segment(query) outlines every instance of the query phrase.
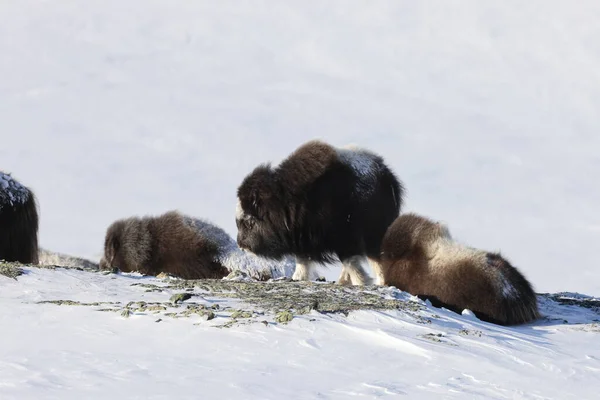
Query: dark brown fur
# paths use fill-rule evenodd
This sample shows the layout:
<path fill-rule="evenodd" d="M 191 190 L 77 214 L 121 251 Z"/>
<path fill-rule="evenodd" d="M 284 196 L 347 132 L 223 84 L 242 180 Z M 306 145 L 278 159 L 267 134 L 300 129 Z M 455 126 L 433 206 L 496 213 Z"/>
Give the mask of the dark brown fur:
<path fill-rule="evenodd" d="M 0 227 L 0 259 L 7 261 L 13 261 L 30 264 L 39 264 L 38 245 L 38 235 L 39 221 L 36 198 L 31 189 L 19 184 L 27 193 L 27 198 L 24 202 L 16 201 L 11 201 L 8 192 L 9 189 L 4 189 L 0 186 Z M 0 178 L 3 176 L 16 182 L 11 176 L 0 171 Z"/>
<path fill-rule="evenodd" d="M 442 306 L 459 313 L 464 309 L 470 309 L 482 320 L 503 325 L 512 325 L 528 322 L 539 318 L 539 314 L 536 296 L 530 284 L 523 275 L 498 253 L 492 253 L 463 246 L 453 242 L 447 229 L 444 225 L 412 213 L 400 216 L 389 228 L 382 242 L 382 267 L 385 285 L 389 285 L 431 301 L 434 306 Z"/>
<path fill-rule="evenodd" d="M 186 222 L 183 215 L 175 211 L 171 211 L 157 217 L 129 218 L 116 221 L 107 229 L 104 250 L 104 256 L 100 263 L 100 269 L 117 268 L 124 272 L 139 272 L 146 275 L 156 275 L 160 273 L 166 273 L 186 279 L 219 279 L 227 275 L 229 271 L 215 259 L 217 252 L 217 246 L 208 238 L 204 236 Z"/>
<path fill-rule="evenodd" d="M 266 164 L 260 165 L 244 178 L 237 191 L 239 203 L 236 221 L 238 229 L 237 242 L 240 248 L 246 249 L 262 257 L 276 259 L 292 255 L 303 264 L 328 263 L 339 259 L 347 270 L 357 271 L 354 282 L 364 281 L 364 273 L 359 270 L 358 261 L 368 258 L 376 262 L 379 257 L 381 241 L 388 227 L 398 215 L 403 201 L 403 186 L 393 172 L 385 163 L 382 157 L 364 149 L 338 149 L 322 141 L 314 140 L 301 145 L 276 167 Z"/>

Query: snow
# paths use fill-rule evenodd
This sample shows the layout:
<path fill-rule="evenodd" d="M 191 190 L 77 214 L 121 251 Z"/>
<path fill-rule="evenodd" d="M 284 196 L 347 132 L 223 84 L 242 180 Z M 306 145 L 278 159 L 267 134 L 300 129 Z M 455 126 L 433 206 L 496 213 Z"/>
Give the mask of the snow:
<path fill-rule="evenodd" d="M 407 191 L 405 209 L 448 223 L 457 241 L 490 251 L 499 251 L 532 282 L 537 292 L 568 291 L 600 296 L 600 271 L 598 267 L 600 144 L 600 2 L 586 0 L 574 4 L 552 0 L 473 2 L 359 0 L 257 2 L 158 0 L 98 0 L 78 1 L 4 0 L 0 14 L 0 72 L 1 167 L 34 191 L 40 206 L 40 247 L 98 262 L 106 229 L 114 220 L 134 215 L 159 214 L 171 209 L 211 221 L 235 238 L 236 188 L 257 164 L 282 160 L 305 141 L 319 138 L 339 147 L 352 142 L 381 155 L 403 181 Z M 590 313 L 543 304 L 559 320 L 511 329 L 481 323 L 469 316 L 435 310 L 442 318 L 425 326 L 395 312 L 360 311 L 341 316 L 301 317 L 284 327 L 255 325 L 219 330 L 178 320 L 159 322 L 138 315 L 130 319 L 81 307 L 34 305 L 33 300 L 68 296 L 124 300 L 133 296 L 126 281 L 135 277 L 113 279 L 83 272 L 35 270 L 15 281 L 0 276 L 2 340 L 0 344 L 0 399 L 75 398 L 176 398 L 221 397 L 234 399 L 388 397 L 397 393 L 416 398 L 595 398 L 599 383 L 600 355 Z M 482 338 L 457 334 L 463 328 L 482 331 Z M 429 333 L 441 334 L 442 344 L 416 336 Z M 339 265 L 324 272 L 333 280 L 341 273 Z"/>
<path fill-rule="evenodd" d="M 105 306 L 74 306 L 36 303 L 41 301 L 66 300 L 96 302 L 167 301 L 173 292 L 148 292 L 133 283 L 162 283 L 157 278 L 142 278 L 136 274 L 109 275 L 73 270 L 49 270 L 26 268 L 26 274 L 14 280 L 0 276 L 0 290 L 2 338 L 0 345 L 0 397 L 5 400 L 48 398 L 149 398 L 303 399 L 308 398 L 345 399 L 350 397 L 393 398 L 398 395 L 422 399 L 454 398 L 501 399 L 509 398 L 540 399 L 594 398 L 600 381 L 600 349 L 597 345 L 600 326 L 590 322 L 600 320 L 600 311 L 561 304 L 539 297 L 544 320 L 518 327 L 503 327 L 479 321 L 467 311 L 462 316 L 442 309 L 428 308 L 415 314 L 398 311 L 355 311 L 348 315 L 311 313 L 297 316 L 287 325 L 271 322 L 242 325 L 219 329 L 215 327 L 227 319 L 220 311 L 211 322 L 197 317 L 175 319 L 162 315 L 135 313 L 126 319 L 119 313 L 97 311 Z M 205 296 L 199 300 L 209 305 L 236 303 L 236 299 L 222 299 Z M 423 302 L 393 288 L 390 293 L 408 301 Z M 585 298 L 580 295 L 566 293 L 565 298 Z"/>

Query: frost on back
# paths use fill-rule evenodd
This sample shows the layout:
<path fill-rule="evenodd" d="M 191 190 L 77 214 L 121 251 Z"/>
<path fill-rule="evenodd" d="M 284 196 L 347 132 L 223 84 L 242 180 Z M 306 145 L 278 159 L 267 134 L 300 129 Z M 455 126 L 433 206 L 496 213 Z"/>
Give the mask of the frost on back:
<path fill-rule="evenodd" d="M 368 151 L 355 146 L 346 146 L 346 147 L 338 149 L 338 155 L 343 163 L 351 167 L 360 179 L 358 183 L 357 191 L 359 195 L 364 196 L 370 195 L 374 189 L 377 177 L 379 166 L 374 155 Z"/>
<path fill-rule="evenodd" d="M 7 205 L 12 206 L 19 204 L 23 204 L 29 199 L 30 193 L 28 189 L 15 180 L 8 174 L 0 172 L 0 209 Z"/>
<path fill-rule="evenodd" d="M 509 299 L 515 299 L 519 297 L 519 293 L 517 290 L 507 278 L 503 276 L 500 277 L 500 278 L 502 294 L 503 297 Z"/>
<path fill-rule="evenodd" d="M 368 151 L 354 146 L 348 146 L 337 150 L 340 158 L 345 164 L 350 165 L 359 176 L 363 177 L 376 176 L 378 168 L 374 155 Z"/>
<path fill-rule="evenodd" d="M 217 244 L 218 250 L 218 257 L 217 261 L 231 271 L 240 271 L 244 272 L 249 276 L 257 279 L 266 272 L 274 279 L 291 275 L 295 266 L 295 261 L 291 259 L 287 259 L 280 261 L 267 259 L 245 252 L 238 247 L 236 241 L 226 232 L 221 228 L 207 221 L 201 219 L 186 217 L 186 221 L 207 238 Z"/>

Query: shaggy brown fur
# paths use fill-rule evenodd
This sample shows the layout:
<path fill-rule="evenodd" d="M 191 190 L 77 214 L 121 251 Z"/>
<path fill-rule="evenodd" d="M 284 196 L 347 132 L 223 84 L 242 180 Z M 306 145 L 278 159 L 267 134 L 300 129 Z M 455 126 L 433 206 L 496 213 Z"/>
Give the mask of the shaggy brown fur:
<path fill-rule="evenodd" d="M 36 198 L 32 190 L 22 185 L 9 174 L 0 171 L 0 259 L 38 265 L 38 234 L 39 222 Z"/>
<path fill-rule="evenodd" d="M 237 191 L 238 201 L 236 216 L 238 246 L 264 258 L 276 260 L 286 256 L 295 256 L 297 265 L 292 279 L 311 280 L 317 265 L 341 260 L 343 266 L 339 282 L 362 285 L 371 281 L 363 267 L 369 260 L 377 281 L 381 281 L 379 258 L 381 241 L 388 227 L 398 215 L 402 204 L 404 188 L 399 180 L 379 155 L 365 149 L 355 148 L 337 148 L 318 140 L 312 140 L 301 145 L 277 166 L 273 167 L 268 163 L 260 165 L 244 178 Z"/>
<path fill-rule="evenodd" d="M 410 213 L 400 216 L 388 229 L 382 243 L 382 267 L 385 285 L 389 285 L 431 301 L 434 306 L 442 306 L 459 313 L 464 309 L 470 309 L 482 320 L 503 325 L 510 325 L 524 323 L 539 318 L 539 314 L 536 296 L 530 284 L 523 275 L 498 253 L 491 253 L 461 245 L 453 241 L 446 226 L 415 214 Z"/>
<path fill-rule="evenodd" d="M 100 269 L 117 268 L 124 272 L 132 272 L 136 271 L 148 275 L 156 275 L 162 272 L 186 279 L 219 279 L 227 275 L 229 271 L 220 263 L 215 260 L 218 251 L 217 246 L 207 237 L 203 235 L 181 214 L 176 211 L 170 211 L 157 217 L 133 217 L 116 221 L 107 229 L 104 248 L 104 256 L 100 262 Z"/>

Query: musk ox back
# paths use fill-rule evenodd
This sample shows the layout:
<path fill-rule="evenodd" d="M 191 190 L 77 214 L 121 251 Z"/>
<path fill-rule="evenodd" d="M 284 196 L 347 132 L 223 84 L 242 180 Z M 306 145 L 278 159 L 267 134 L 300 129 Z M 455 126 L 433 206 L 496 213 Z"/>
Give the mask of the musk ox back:
<path fill-rule="evenodd" d="M 220 279 L 234 270 L 240 270 L 252 278 L 262 280 L 286 275 L 286 263 L 264 262 L 264 261 L 246 254 L 239 249 L 233 239 L 222 228 L 203 220 L 190 217 L 173 210 L 158 216 L 134 217 L 118 220 L 110 225 L 105 236 L 104 255 L 100 262 L 100 269 L 117 268 L 124 272 L 138 272 L 148 275 L 156 275 L 163 272 L 186 279 Z"/>
<path fill-rule="evenodd" d="M 539 318 L 537 299 L 531 285 L 522 274 L 498 253 L 487 252 L 462 245 L 453 240 L 448 229 L 444 224 L 411 213 L 400 216 L 389 228 L 383 240 L 381 261 L 385 285 L 389 285 L 431 301 L 434 306 L 442 306 L 459 313 L 466 308 L 472 311 L 482 320 L 503 325 L 512 325 L 528 322 Z"/>
<path fill-rule="evenodd" d="M 0 259 L 38 265 L 38 232 L 39 222 L 36 199 L 34 193 L 28 188 L 21 184 L 9 174 L 0 171 Z"/>
<path fill-rule="evenodd" d="M 238 199 L 236 222 L 238 229 L 237 242 L 240 247 L 265 258 L 278 259 L 291 254 L 297 259 L 294 279 L 304 280 L 313 278 L 316 264 L 332 262 L 339 258 L 343 265 L 339 283 L 366 284 L 369 280 L 362 266 L 368 257 L 376 278 L 381 279 L 378 261 L 381 241 L 388 227 L 398 215 L 402 204 L 403 192 L 402 184 L 379 156 L 367 150 L 356 148 L 335 148 L 326 143 L 314 140 L 302 145 L 275 168 L 267 164 L 260 165 L 244 179 L 237 191 Z"/>

